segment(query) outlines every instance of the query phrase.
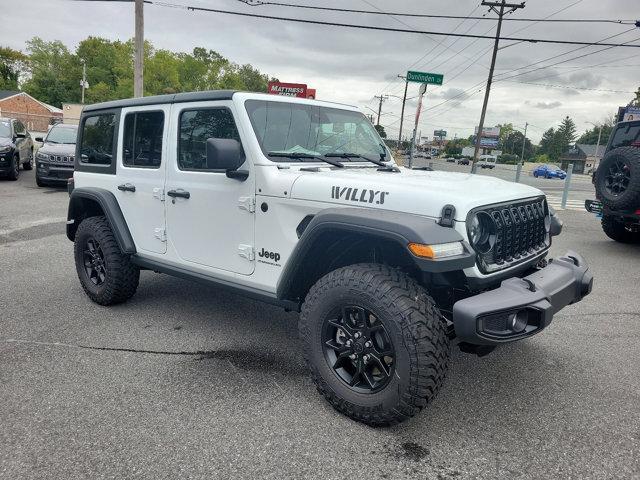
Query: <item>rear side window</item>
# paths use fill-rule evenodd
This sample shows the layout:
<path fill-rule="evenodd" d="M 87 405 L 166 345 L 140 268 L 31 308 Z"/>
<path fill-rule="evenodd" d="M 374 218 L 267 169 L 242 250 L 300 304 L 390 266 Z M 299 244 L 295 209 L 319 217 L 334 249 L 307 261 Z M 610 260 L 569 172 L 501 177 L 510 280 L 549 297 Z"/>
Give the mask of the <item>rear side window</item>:
<path fill-rule="evenodd" d="M 113 113 L 106 113 L 86 117 L 83 124 L 81 145 L 80 150 L 81 155 L 80 162 L 83 164 L 100 165 L 112 165 L 116 123 L 116 115 Z"/>
<path fill-rule="evenodd" d="M 609 149 L 613 149 L 626 146 L 633 146 L 640 147 L 640 122 L 633 122 L 616 128 Z"/>
<path fill-rule="evenodd" d="M 213 170 L 207 165 L 206 144 L 208 138 L 240 139 L 231 111 L 226 108 L 210 108 L 208 109 L 186 110 L 181 113 L 179 123 L 178 154 L 178 166 L 180 170 Z"/>
<path fill-rule="evenodd" d="M 139 112 L 127 114 L 125 118 L 124 127 L 123 158 L 123 164 L 128 167 L 149 168 L 159 168 L 161 163 L 162 151 L 162 142 L 164 122 L 164 113 L 160 111 L 155 111 L 151 112 Z"/>

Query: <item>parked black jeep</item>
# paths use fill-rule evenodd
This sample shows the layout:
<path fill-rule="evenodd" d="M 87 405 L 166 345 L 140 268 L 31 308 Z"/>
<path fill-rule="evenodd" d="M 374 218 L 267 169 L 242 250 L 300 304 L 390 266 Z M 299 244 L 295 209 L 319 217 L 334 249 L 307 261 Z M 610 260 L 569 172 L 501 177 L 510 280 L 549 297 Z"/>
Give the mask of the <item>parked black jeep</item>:
<path fill-rule="evenodd" d="M 640 121 L 618 122 L 612 133 L 603 157 L 593 177 L 597 200 L 586 200 L 585 205 L 587 210 L 601 216 L 602 228 L 606 235 L 616 241 L 624 243 L 640 243 Z"/>
<path fill-rule="evenodd" d="M 16 119 L 0 117 L 0 176 L 5 176 L 12 180 L 17 180 L 20 172 L 20 165 L 23 165 L 24 170 L 32 170 L 33 148 L 33 143 L 31 138 L 23 123 Z"/>

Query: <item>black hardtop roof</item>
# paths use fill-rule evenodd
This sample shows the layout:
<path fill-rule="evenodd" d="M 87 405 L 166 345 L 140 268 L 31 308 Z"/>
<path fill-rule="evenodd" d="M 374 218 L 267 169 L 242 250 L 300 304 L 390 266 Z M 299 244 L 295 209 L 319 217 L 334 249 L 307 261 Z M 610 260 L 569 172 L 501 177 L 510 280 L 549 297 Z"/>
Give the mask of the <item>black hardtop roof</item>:
<path fill-rule="evenodd" d="M 143 97 L 118 100 L 88 105 L 84 107 L 83 112 L 128 107 L 185 102 L 190 102 L 214 100 L 230 100 L 236 91 L 234 90 L 214 90 L 212 91 L 188 92 L 173 94 Z"/>

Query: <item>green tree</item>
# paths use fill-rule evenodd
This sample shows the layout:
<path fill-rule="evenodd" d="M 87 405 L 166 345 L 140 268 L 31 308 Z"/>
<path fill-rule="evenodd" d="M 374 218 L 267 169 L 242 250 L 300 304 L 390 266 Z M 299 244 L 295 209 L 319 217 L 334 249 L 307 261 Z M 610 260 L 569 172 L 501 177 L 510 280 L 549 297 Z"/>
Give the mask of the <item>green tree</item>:
<path fill-rule="evenodd" d="M 462 153 L 462 149 L 467 146 L 471 145 L 471 142 L 467 139 L 462 138 L 459 138 L 448 141 L 444 150 L 445 154 L 449 156 L 455 155 L 459 155 Z"/>
<path fill-rule="evenodd" d="M 525 138 L 523 133 L 514 130 L 507 136 L 503 142 L 503 154 L 508 154 L 515 155 L 519 158 L 522 153 L 523 142 L 524 140 L 524 158 L 525 160 L 532 157 L 534 152 L 534 147 L 529 138 Z"/>
<path fill-rule="evenodd" d="M 566 152 L 575 141 L 576 137 L 576 126 L 574 121 L 567 115 L 562 121 L 556 132 L 557 136 L 556 141 L 556 145 L 558 153 L 556 159 Z"/>
<path fill-rule="evenodd" d="M 640 88 L 639 86 L 635 93 L 635 97 L 631 102 L 632 105 L 636 106 L 640 106 Z"/>
<path fill-rule="evenodd" d="M 616 122 L 615 115 L 612 115 L 599 125 L 592 128 L 583 133 L 576 141 L 576 143 L 583 144 L 590 144 L 594 145 L 597 144 L 600 128 L 601 125 L 602 131 L 600 138 L 600 144 L 602 145 L 606 144 Z"/>
<path fill-rule="evenodd" d="M 383 126 L 378 124 L 374 126 L 381 138 L 383 138 L 383 139 L 387 137 L 387 135 Z"/>
<path fill-rule="evenodd" d="M 19 78 L 26 73 L 28 66 L 28 57 L 20 51 L 12 49 L 8 47 L 0 47 L 0 90 L 18 90 Z"/>

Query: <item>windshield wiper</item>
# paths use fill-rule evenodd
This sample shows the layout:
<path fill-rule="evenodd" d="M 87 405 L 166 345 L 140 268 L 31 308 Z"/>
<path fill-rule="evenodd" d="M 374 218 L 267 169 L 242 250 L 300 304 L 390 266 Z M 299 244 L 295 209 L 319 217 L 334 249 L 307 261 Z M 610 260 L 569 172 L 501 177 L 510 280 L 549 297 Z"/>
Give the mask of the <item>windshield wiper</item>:
<path fill-rule="evenodd" d="M 359 154 L 353 153 L 342 153 L 332 152 L 325 154 L 325 157 L 329 157 L 350 158 L 360 158 L 368 161 L 382 167 L 378 170 L 391 171 L 395 172 L 400 170 L 388 163 L 378 160 L 366 157 Z"/>
<path fill-rule="evenodd" d="M 340 168 L 344 168 L 344 165 L 338 161 L 329 159 L 324 157 L 304 153 L 284 152 L 268 152 L 266 155 L 274 157 L 280 157 L 296 159 L 312 159 L 319 160 Z"/>

